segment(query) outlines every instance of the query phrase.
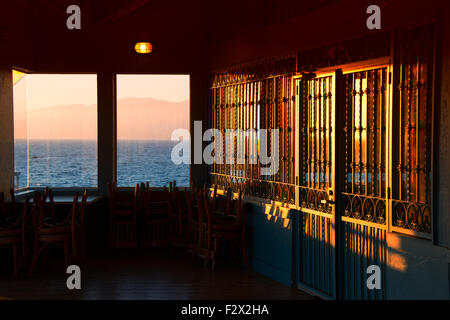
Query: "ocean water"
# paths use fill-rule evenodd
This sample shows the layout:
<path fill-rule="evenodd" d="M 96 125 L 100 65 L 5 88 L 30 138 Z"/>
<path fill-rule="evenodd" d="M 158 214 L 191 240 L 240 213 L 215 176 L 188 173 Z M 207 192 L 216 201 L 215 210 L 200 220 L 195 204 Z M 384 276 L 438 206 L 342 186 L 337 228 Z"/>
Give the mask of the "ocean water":
<path fill-rule="evenodd" d="M 97 142 L 81 140 L 29 140 L 29 146 L 28 169 L 27 165 L 27 140 L 17 140 L 15 144 L 15 172 L 19 174 L 19 185 L 16 180 L 16 188 L 22 188 L 27 186 L 27 181 L 29 186 L 68 187 L 97 187 Z M 189 186 L 189 165 L 185 164 L 176 165 L 171 160 L 171 153 L 173 146 L 178 142 L 166 141 L 117 141 L 117 180 L 119 186 L 133 186 L 137 183 L 149 181 L 151 186 L 167 186 L 170 181 L 176 180 L 179 187 Z M 27 171 L 29 175 L 27 180 Z"/>

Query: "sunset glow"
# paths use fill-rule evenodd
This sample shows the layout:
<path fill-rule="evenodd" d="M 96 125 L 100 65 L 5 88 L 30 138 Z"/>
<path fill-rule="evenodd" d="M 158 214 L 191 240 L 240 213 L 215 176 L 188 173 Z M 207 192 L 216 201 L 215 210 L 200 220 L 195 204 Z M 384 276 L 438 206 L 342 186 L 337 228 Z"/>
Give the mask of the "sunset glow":
<path fill-rule="evenodd" d="M 97 78 L 95 74 L 26 74 L 16 71 L 13 73 L 14 83 L 15 127 L 15 139 L 70 140 L 97 140 Z M 188 128 L 189 88 L 189 75 L 118 75 L 117 93 L 119 122 L 118 127 L 118 139 L 135 140 L 170 140 L 170 131 L 181 126 Z M 134 113 L 139 110 L 141 117 L 137 120 Z M 161 127 L 161 122 L 166 124 Z"/>

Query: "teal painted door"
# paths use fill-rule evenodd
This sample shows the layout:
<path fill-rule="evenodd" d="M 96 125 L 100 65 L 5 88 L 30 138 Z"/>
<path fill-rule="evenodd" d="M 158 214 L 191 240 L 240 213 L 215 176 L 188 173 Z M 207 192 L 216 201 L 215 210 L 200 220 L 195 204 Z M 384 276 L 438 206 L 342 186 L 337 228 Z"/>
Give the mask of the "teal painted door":
<path fill-rule="evenodd" d="M 299 163 L 298 168 L 297 195 L 299 209 L 298 226 L 298 284 L 299 288 L 308 290 L 327 298 L 336 298 L 335 232 L 334 182 L 335 144 L 334 130 L 335 116 L 335 74 L 322 74 L 312 79 L 304 80 L 297 80 L 296 86 L 297 90 L 297 106 L 299 131 L 298 140 L 298 153 Z"/>
<path fill-rule="evenodd" d="M 389 201 L 389 174 L 391 162 L 389 158 L 390 112 L 389 67 L 385 65 L 355 71 L 351 69 L 343 72 L 342 79 L 345 85 L 345 100 L 342 104 L 343 119 L 344 123 L 342 127 L 343 149 L 339 160 L 344 162 L 344 183 L 340 195 L 341 206 L 338 213 L 339 229 L 338 245 L 339 257 L 339 268 L 341 272 L 339 297 L 345 299 L 383 299 L 385 295 L 386 247 L 386 236 Z M 369 288 L 367 281 L 374 271 L 368 271 L 369 266 L 376 266 L 380 272 L 380 289 Z"/>
<path fill-rule="evenodd" d="M 297 277 L 298 287 L 326 298 L 335 299 L 381 299 L 385 297 L 384 275 L 386 267 L 386 219 L 389 206 L 388 194 L 389 180 L 389 153 L 387 141 L 389 136 L 389 103 L 388 66 L 379 66 L 360 70 L 341 70 L 331 73 L 318 73 L 313 77 L 296 80 L 298 125 L 299 129 L 298 139 L 297 204 L 299 208 L 297 250 Z M 380 268 L 382 282 L 381 289 L 372 290 L 367 287 L 368 269 L 372 264 Z"/>

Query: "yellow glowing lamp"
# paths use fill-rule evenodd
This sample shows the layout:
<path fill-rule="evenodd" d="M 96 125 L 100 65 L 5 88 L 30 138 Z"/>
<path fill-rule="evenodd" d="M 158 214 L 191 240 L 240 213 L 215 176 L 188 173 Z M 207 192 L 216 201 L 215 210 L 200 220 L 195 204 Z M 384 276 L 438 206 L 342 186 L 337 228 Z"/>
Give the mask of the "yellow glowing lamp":
<path fill-rule="evenodd" d="M 147 54 L 151 52 L 152 52 L 152 47 L 151 43 L 147 42 L 139 42 L 135 44 L 135 51 L 138 53 L 143 54 Z"/>

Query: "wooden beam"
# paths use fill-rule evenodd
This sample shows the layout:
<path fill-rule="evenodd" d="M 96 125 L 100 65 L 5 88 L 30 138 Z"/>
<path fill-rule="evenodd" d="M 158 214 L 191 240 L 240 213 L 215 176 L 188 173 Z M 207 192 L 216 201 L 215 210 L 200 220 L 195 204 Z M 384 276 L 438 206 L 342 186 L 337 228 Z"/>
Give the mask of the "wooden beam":
<path fill-rule="evenodd" d="M 98 133 L 98 189 L 101 194 L 107 194 L 107 190 L 108 183 L 112 183 L 115 181 L 116 163 L 116 86 L 116 74 L 109 72 L 99 72 L 97 76 L 97 87 Z"/>

